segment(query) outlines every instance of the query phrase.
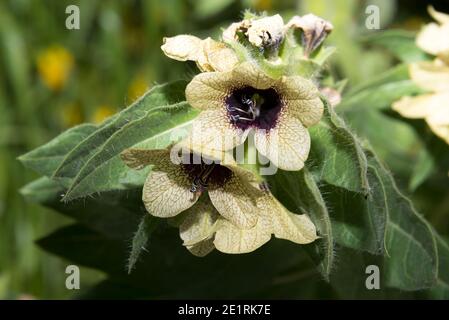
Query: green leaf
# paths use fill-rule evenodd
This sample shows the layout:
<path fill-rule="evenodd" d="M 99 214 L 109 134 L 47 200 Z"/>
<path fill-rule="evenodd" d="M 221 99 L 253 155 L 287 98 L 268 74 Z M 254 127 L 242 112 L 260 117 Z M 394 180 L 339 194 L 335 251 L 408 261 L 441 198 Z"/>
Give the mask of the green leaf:
<path fill-rule="evenodd" d="M 320 123 L 310 129 L 312 144 L 310 159 L 309 158 L 311 170 L 318 178 L 318 180 L 323 180 L 330 184 L 350 190 L 368 195 L 370 191 L 370 187 L 367 175 L 367 160 L 362 148 L 358 140 L 347 127 L 345 123 L 335 112 L 326 100 L 323 100 L 325 107 L 325 115 Z"/>
<path fill-rule="evenodd" d="M 383 190 L 385 195 L 385 205 L 388 209 L 388 217 L 385 242 L 386 250 L 386 256 L 385 260 L 386 268 L 385 272 L 386 282 L 389 286 L 405 290 L 419 290 L 432 287 L 436 280 L 438 275 L 438 261 L 436 241 L 431 228 L 427 221 L 416 211 L 411 201 L 400 192 L 392 176 L 376 159 L 378 166 L 376 169 Z"/>
<path fill-rule="evenodd" d="M 73 181 L 63 200 L 68 201 L 95 193 L 111 190 L 127 189 L 131 186 L 142 186 L 149 170 L 137 171 L 130 170 L 122 161 L 119 156 L 121 152 L 128 148 L 133 147 L 144 148 L 148 149 L 155 148 L 164 148 L 186 135 L 193 119 L 197 116 L 198 111 L 190 107 L 186 102 L 172 106 L 164 111 L 160 111 L 150 112 L 142 118 L 131 121 L 113 134 L 104 143 L 91 158 L 90 157 L 80 169 Z M 98 133 L 94 133 L 91 137 L 95 136 Z M 84 148 L 88 148 L 87 144 Z"/>
<path fill-rule="evenodd" d="M 200 0 L 195 2 L 194 3 L 194 12 L 198 17 L 202 19 L 209 18 L 218 14 L 224 10 L 231 5 L 232 5 L 233 1 L 234 0 L 217 0 L 212 2 L 207 0 Z"/>
<path fill-rule="evenodd" d="M 105 122 L 96 132 L 85 139 L 74 148 L 65 158 L 54 174 L 55 177 L 61 177 L 74 178 L 78 173 L 82 167 L 114 133 L 126 125 L 131 121 L 144 117 L 149 111 L 158 107 L 167 106 L 181 102 L 185 100 L 184 91 L 186 84 L 184 80 L 171 83 L 155 86 L 139 99 L 130 106 L 111 119 Z"/>
<path fill-rule="evenodd" d="M 72 261 L 89 267 L 104 271 L 110 274 L 119 274 L 123 273 L 125 269 L 124 264 L 126 260 L 123 253 L 126 248 L 125 241 L 122 241 L 104 236 L 80 224 L 73 224 L 59 229 L 51 234 L 37 241 L 38 245 L 46 250 L 58 255 L 59 256 L 68 258 Z"/>
<path fill-rule="evenodd" d="M 330 283 L 333 288 L 338 294 L 338 299 L 411 299 L 416 298 L 417 293 L 411 292 L 405 292 L 400 290 L 387 287 L 382 272 L 384 268 L 383 257 L 361 252 L 346 248 L 341 248 L 339 251 L 338 263 L 333 274 L 332 274 Z M 369 290 L 366 286 L 366 281 L 370 282 L 368 277 L 373 274 L 366 272 L 368 266 L 377 266 L 379 269 L 379 288 Z"/>
<path fill-rule="evenodd" d="M 430 57 L 416 45 L 416 35 L 415 33 L 402 30 L 397 30 L 393 29 L 380 32 L 373 33 L 361 39 L 362 42 L 367 43 L 372 45 L 381 46 L 385 48 L 389 51 L 396 57 L 403 62 L 409 63 L 419 61 L 426 60 Z"/>
<path fill-rule="evenodd" d="M 292 268 L 300 266 L 308 268 L 310 265 L 303 250 L 295 244 L 287 241 L 274 239 L 255 252 L 249 255 L 230 255 L 214 252 L 203 258 L 194 257 L 182 244 L 176 228 L 159 228 L 152 234 L 153 239 L 148 245 L 147 249 L 151 254 L 142 256 L 137 263 L 133 272 L 129 275 L 123 267 L 123 262 L 127 259 L 128 250 L 126 242 L 108 238 L 79 225 L 72 225 L 61 229 L 37 242 L 45 250 L 65 258 L 73 263 L 105 271 L 113 283 L 124 283 L 127 287 L 131 286 L 137 290 L 144 291 L 144 295 L 148 298 L 192 299 L 201 298 L 217 299 L 222 298 L 241 298 L 245 297 L 260 298 L 264 296 L 257 294 L 270 290 L 274 283 L 285 274 L 291 272 Z"/>
<path fill-rule="evenodd" d="M 369 88 L 352 95 L 348 95 L 337 107 L 339 111 L 345 111 L 358 108 L 360 113 L 362 110 L 373 109 L 386 109 L 390 107 L 392 103 L 398 100 L 402 97 L 421 93 L 424 91 L 412 81 L 407 79 L 393 82 L 385 82 L 374 88 Z"/>
<path fill-rule="evenodd" d="M 80 223 L 109 237 L 121 239 L 128 241 L 135 232 L 141 216 L 145 211 L 142 204 L 141 197 L 141 188 L 122 191 L 113 191 L 101 194 L 101 197 L 91 197 L 66 203 L 59 201 L 64 193 L 64 188 L 54 181 L 46 177 L 43 177 L 30 183 L 21 189 L 21 193 L 28 201 L 40 204 L 53 209 L 69 217 L 74 219 Z"/>
<path fill-rule="evenodd" d="M 435 287 L 431 288 L 429 292 L 431 298 L 436 299 L 445 299 L 445 300 L 449 299 L 449 271 L 448 273 L 449 267 L 449 241 L 434 232 L 437 242 L 438 248 L 439 266 L 439 270 L 438 277 Z"/>
<path fill-rule="evenodd" d="M 355 86 L 347 93 L 347 97 L 353 96 L 355 94 L 368 89 L 373 89 L 385 83 L 395 82 L 409 79 L 408 64 L 400 64 L 392 68 L 391 68 L 375 77 L 359 84 Z"/>
<path fill-rule="evenodd" d="M 413 192 L 415 190 L 433 173 L 436 167 L 435 162 L 430 153 L 426 149 L 422 148 L 419 152 L 417 161 L 413 169 L 412 175 L 409 182 L 409 190 Z"/>
<path fill-rule="evenodd" d="M 145 247 L 149 241 L 152 233 L 156 227 L 158 221 L 152 216 L 148 214 L 144 214 L 144 215 L 133 238 L 131 251 L 128 260 L 128 266 L 127 264 L 128 273 L 131 273 L 143 250 L 147 250 Z"/>
<path fill-rule="evenodd" d="M 413 173 L 414 166 L 417 161 L 416 156 L 416 150 L 421 148 L 419 138 L 414 129 L 403 122 L 376 110 L 370 110 L 366 109 L 360 110 L 354 109 L 349 112 L 345 112 L 343 115 L 347 122 L 351 124 L 351 128 L 364 140 L 368 141 L 381 159 L 385 161 L 395 174 L 399 176 L 409 176 Z"/>
<path fill-rule="evenodd" d="M 365 251 L 374 254 L 384 254 L 385 228 L 387 217 L 387 210 L 384 203 L 384 195 L 382 191 L 379 187 L 379 182 L 373 172 L 373 168 L 369 167 L 369 173 L 370 181 L 372 185 L 372 191 L 370 197 L 366 197 L 359 193 L 356 193 L 329 185 L 325 185 L 321 187 L 321 192 L 326 194 L 326 201 L 332 209 L 332 225 L 335 241 L 339 244 L 348 248 Z"/>
<path fill-rule="evenodd" d="M 322 46 L 318 49 L 320 50 L 315 51 L 311 57 L 311 58 L 314 62 L 320 66 L 322 66 L 327 62 L 330 57 L 334 55 L 334 54 L 337 50 L 337 48 L 332 46 Z"/>
<path fill-rule="evenodd" d="M 35 203 L 44 204 L 51 203 L 56 200 L 58 203 L 58 196 L 61 197 L 63 196 L 64 188 L 56 182 L 47 177 L 42 177 L 38 179 L 29 183 L 20 189 L 20 193 L 28 202 Z"/>
<path fill-rule="evenodd" d="M 79 143 L 96 130 L 97 126 L 90 124 L 83 124 L 72 128 L 64 132 L 49 142 L 42 146 L 19 157 L 19 160 L 27 167 L 41 174 L 49 177 L 52 176 L 57 167 L 58 167 L 66 155 L 68 153 Z"/>

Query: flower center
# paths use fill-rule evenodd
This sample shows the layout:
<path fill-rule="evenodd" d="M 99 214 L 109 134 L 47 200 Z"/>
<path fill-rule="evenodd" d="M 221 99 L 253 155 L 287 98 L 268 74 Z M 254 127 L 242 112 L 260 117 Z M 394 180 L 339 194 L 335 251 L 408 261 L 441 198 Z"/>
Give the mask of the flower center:
<path fill-rule="evenodd" d="M 275 126 L 282 106 L 281 98 L 275 89 L 271 88 L 262 90 L 251 87 L 244 87 L 232 90 L 230 94 L 226 99 L 225 102 L 230 122 L 235 126 L 241 129 L 246 129 L 252 127 L 268 130 Z"/>
<path fill-rule="evenodd" d="M 192 163 L 188 164 L 182 164 L 183 168 L 190 178 L 192 182 L 190 192 L 195 193 L 201 193 L 205 191 L 211 185 L 214 187 L 223 186 L 230 177 L 232 175 L 232 171 L 226 167 L 215 163 L 207 164 L 202 161 L 201 160 L 201 164 L 196 164 Z"/>

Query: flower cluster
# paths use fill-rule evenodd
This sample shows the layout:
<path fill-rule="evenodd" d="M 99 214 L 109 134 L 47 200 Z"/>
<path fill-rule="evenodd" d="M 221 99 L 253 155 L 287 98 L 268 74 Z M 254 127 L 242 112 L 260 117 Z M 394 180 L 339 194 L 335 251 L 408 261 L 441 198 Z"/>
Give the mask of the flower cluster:
<path fill-rule="evenodd" d="M 148 212 L 156 217 L 171 218 L 178 227 L 185 246 L 195 255 L 204 256 L 215 248 L 224 253 L 242 253 L 251 252 L 270 240 L 272 235 L 301 244 L 309 243 L 318 238 L 314 224 L 306 214 L 295 214 L 285 209 L 272 194 L 262 177 L 236 163 L 232 153 L 235 148 L 244 144 L 250 133 L 254 134 L 254 145 L 259 153 L 280 169 L 294 171 L 302 169 L 309 153 L 311 141 L 307 128 L 319 122 L 324 112 L 318 89 L 313 81 L 299 71 L 298 63 L 312 62 L 323 41 L 332 28 L 330 23 L 313 15 L 297 16 L 285 25 L 281 16 L 258 16 L 247 14 L 244 20 L 232 24 L 223 31 L 221 42 L 209 38 L 201 39 L 191 35 L 180 35 L 165 39 L 161 48 L 168 57 L 181 61 L 194 61 L 201 72 L 193 78 L 186 88 L 186 99 L 192 107 L 201 111 L 193 123 L 189 135 L 176 145 L 182 149 L 182 157 L 172 146 L 166 149 L 158 150 L 129 149 L 122 153 L 122 159 L 131 168 L 140 169 L 151 164 L 152 170 L 145 183 L 143 191 L 143 201 Z"/>
<path fill-rule="evenodd" d="M 417 37 L 417 45 L 426 52 L 437 57 L 432 61 L 424 61 L 413 63 L 409 66 L 410 77 L 417 85 L 427 91 L 427 93 L 414 97 L 404 97 L 392 105 L 394 109 L 404 117 L 417 119 L 424 118 L 433 132 L 447 143 L 449 144 L 449 15 L 437 11 L 430 7 L 429 12 L 438 23 L 431 23 L 425 26 Z"/>
<path fill-rule="evenodd" d="M 204 256 L 214 248 L 226 253 L 242 253 L 251 252 L 270 240 L 272 234 L 279 238 L 299 243 L 309 243 L 317 239 L 315 227 L 308 216 L 293 214 L 283 207 L 271 194 L 263 182 L 259 182 L 255 175 L 239 166 L 229 157 L 224 157 L 220 163 L 217 159 L 197 154 L 193 151 L 185 153 L 182 161 L 175 161 L 169 148 L 164 150 L 129 149 L 122 154 L 122 159 L 132 168 L 139 169 L 153 164 L 152 172 L 148 177 L 143 190 L 143 202 L 148 212 L 156 217 L 167 218 L 174 217 L 182 213 L 179 225 L 181 237 L 186 247 L 195 255 Z"/>

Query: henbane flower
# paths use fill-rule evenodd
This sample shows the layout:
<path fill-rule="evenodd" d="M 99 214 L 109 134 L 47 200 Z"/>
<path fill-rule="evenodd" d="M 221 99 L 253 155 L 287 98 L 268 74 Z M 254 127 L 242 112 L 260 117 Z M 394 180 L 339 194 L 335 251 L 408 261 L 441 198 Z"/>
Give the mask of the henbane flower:
<path fill-rule="evenodd" d="M 410 78 L 420 87 L 431 92 L 414 97 L 404 97 L 393 104 L 392 108 L 406 118 L 424 118 L 434 133 L 449 144 L 449 59 L 449 41 L 449 15 L 438 12 L 431 8 L 429 10 L 432 16 L 443 25 L 441 27 L 433 23 L 426 26 L 417 37 L 417 44 L 427 52 L 438 56 L 433 62 L 425 61 L 410 64 L 409 68 Z"/>
<path fill-rule="evenodd" d="M 204 256 L 215 248 L 225 253 L 247 253 L 255 250 L 270 240 L 272 235 L 301 244 L 310 243 L 317 239 L 316 228 L 308 216 L 291 213 L 278 202 L 263 184 L 259 182 L 251 173 L 226 160 L 227 165 L 203 161 L 173 164 L 169 149 L 157 150 L 129 149 L 122 153 L 122 158 L 129 167 L 139 169 L 147 165 L 153 165 L 152 172 L 148 177 L 143 190 L 143 201 L 148 212 L 154 216 L 167 218 L 176 216 L 184 211 L 179 220 L 180 235 L 187 249 L 197 256 Z M 192 152 L 187 158 L 192 161 Z"/>
<path fill-rule="evenodd" d="M 257 222 L 257 208 L 255 204 L 256 199 L 261 196 L 261 192 L 255 188 L 251 184 L 254 177 L 251 173 L 223 158 L 224 163 L 216 163 L 216 159 L 206 158 L 204 154 L 198 155 L 192 152 L 183 154 L 182 159 L 173 159 L 169 149 L 157 150 L 129 149 L 122 153 L 122 159 L 131 168 L 139 169 L 149 165 L 154 165 L 144 185 L 143 192 L 143 202 L 148 212 L 155 216 L 164 218 L 173 217 L 193 206 L 201 194 L 206 191 L 211 201 L 220 214 L 240 228 L 252 228 Z"/>
<path fill-rule="evenodd" d="M 310 136 L 306 128 L 318 123 L 323 113 L 323 105 L 320 99 L 318 90 L 312 82 L 300 76 L 283 76 L 278 79 L 274 79 L 264 73 L 251 62 L 246 62 L 236 66 L 233 70 L 226 72 L 207 72 L 196 75 L 186 88 L 186 99 L 195 108 L 203 110 L 193 124 L 192 131 L 188 139 L 192 149 L 202 152 L 210 153 L 232 149 L 245 141 L 250 131 L 254 129 L 255 145 L 257 150 L 271 161 L 278 167 L 285 170 L 300 170 L 308 156 L 310 148 Z"/>

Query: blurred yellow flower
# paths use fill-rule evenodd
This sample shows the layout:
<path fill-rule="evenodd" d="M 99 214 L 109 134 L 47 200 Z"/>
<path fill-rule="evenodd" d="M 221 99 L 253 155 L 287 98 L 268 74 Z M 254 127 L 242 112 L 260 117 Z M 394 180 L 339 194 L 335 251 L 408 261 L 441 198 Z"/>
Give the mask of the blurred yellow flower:
<path fill-rule="evenodd" d="M 150 87 L 149 83 L 143 75 L 137 75 L 132 81 L 129 86 L 128 91 L 128 98 L 129 102 L 132 102 L 136 100 L 146 92 Z"/>
<path fill-rule="evenodd" d="M 54 45 L 39 53 L 37 59 L 37 68 L 40 78 L 49 89 L 56 91 L 61 90 L 65 85 L 74 66 L 74 58 L 68 50 L 59 45 Z"/>
<path fill-rule="evenodd" d="M 94 113 L 92 117 L 92 122 L 96 124 L 100 124 L 101 123 L 106 119 L 116 113 L 116 109 L 110 106 L 106 105 L 101 105 L 96 108 Z"/>
<path fill-rule="evenodd" d="M 83 115 L 81 106 L 77 103 L 70 103 L 63 106 L 62 111 L 62 121 L 64 125 L 64 127 L 72 127 L 79 124 L 83 122 Z"/>

